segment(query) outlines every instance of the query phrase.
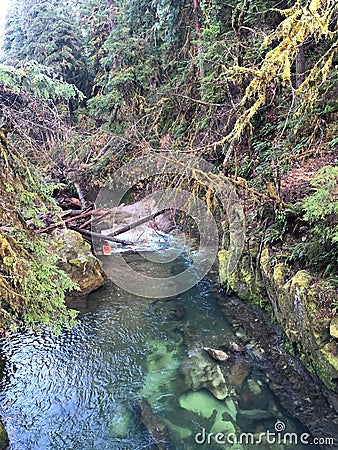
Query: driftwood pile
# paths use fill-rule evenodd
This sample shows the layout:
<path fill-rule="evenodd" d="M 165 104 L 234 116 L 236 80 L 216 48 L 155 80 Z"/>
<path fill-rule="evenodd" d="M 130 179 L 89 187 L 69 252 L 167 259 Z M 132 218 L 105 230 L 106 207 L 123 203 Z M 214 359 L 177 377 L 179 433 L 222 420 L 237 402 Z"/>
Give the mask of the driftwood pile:
<path fill-rule="evenodd" d="M 86 240 L 90 241 L 94 238 L 109 246 L 109 242 L 112 242 L 124 245 L 132 246 L 134 243 L 116 238 L 121 234 L 153 220 L 153 219 L 167 211 L 167 209 L 163 209 L 129 224 L 115 230 L 108 234 L 102 234 L 92 229 L 99 230 L 109 228 L 109 224 L 113 222 L 118 208 L 106 209 L 96 209 L 93 204 L 85 209 L 74 209 L 82 206 L 81 202 L 76 199 L 70 199 L 69 204 L 74 207 L 66 210 L 59 213 L 57 222 L 49 217 L 44 221 L 48 222 L 48 226 L 35 230 L 37 234 L 48 232 L 60 228 L 66 227 L 80 233 Z M 105 252 L 103 244 L 103 253 Z M 106 253 L 109 254 L 109 248 Z"/>

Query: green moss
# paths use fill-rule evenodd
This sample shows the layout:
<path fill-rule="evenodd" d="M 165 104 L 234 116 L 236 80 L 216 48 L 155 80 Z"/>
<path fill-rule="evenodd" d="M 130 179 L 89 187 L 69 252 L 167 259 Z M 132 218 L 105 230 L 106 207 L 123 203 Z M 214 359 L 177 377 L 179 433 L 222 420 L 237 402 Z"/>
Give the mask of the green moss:
<path fill-rule="evenodd" d="M 82 261 L 79 259 L 71 259 L 70 261 L 69 259 L 69 264 L 77 267 L 81 267 L 83 265 L 83 261 Z"/>
<path fill-rule="evenodd" d="M 227 257 L 228 253 L 227 251 L 223 249 L 218 252 L 219 270 L 219 272 L 221 284 L 227 287 L 228 283 L 228 277 L 226 269 L 227 265 Z"/>
<path fill-rule="evenodd" d="M 336 342 L 329 342 L 323 347 L 318 351 L 315 357 L 312 362 L 314 370 L 317 375 L 329 389 L 338 392 L 338 388 L 337 383 L 332 380 L 337 379 L 338 367 L 338 350 Z"/>
<path fill-rule="evenodd" d="M 279 286 L 281 286 L 284 284 L 287 272 L 287 269 L 284 263 L 278 263 L 280 264 L 276 264 L 273 269 L 273 279 L 275 283 Z"/>
<path fill-rule="evenodd" d="M 315 281 L 313 276 L 305 270 L 299 270 L 287 283 L 288 269 L 284 263 L 279 263 L 272 267 L 271 260 L 268 248 L 264 248 L 261 253 L 260 264 L 261 273 L 264 278 L 264 288 L 263 290 L 256 278 L 249 254 L 244 254 L 241 259 L 237 268 L 226 280 L 228 286 L 242 299 L 252 301 L 262 307 L 266 298 L 264 294 L 265 288 L 269 296 L 269 302 L 272 306 L 277 321 L 285 333 L 289 341 L 286 347 L 289 353 L 293 354 L 293 345 L 296 344 L 299 351 L 301 360 L 307 369 L 318 376 L 328 388 L 338 392 L 338 387 L 333 380 L 338 378 L 338 359 L 336 338 L 338 337 L 338 318 L 329 318 L 332 308 L 334 288 L 330 290 L 327 281 Z M 224 281 L 227 258 L 227 252 L 223 250 L 219 254 L 221 279 Z"/>
<path fill-rule="evenodd" d="M 263 270 L 266 271 L 267 271 L 270 266 L 271 259 L 269 255 L 269 251 L 268 248 L 264 248 L 261 253 L 260 261 L 260 265 Z"/>
<path fill-rule="evenodd" d="M 300 270 L 293 276 L 289 283 L 290 283 L 291 289 L 296 289 L 298 288 L 301 293 L 306 292 L 309 288 L 310 284 L 313 279 L 313 278 L 308 272 L 304 270 Z"/>
<path fill-rule="evenodd" d="M 338 339 L 338 316 L 335 316 L 331 319 L 329 328 L 331 337 Z"/>

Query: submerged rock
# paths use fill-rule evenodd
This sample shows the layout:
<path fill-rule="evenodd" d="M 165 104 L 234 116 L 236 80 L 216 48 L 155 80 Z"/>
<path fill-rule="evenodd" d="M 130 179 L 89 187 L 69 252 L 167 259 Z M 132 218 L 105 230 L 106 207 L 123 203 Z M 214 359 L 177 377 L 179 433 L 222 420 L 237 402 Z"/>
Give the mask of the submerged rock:
<path fill-rule="evenodd" d="M 211 394 L 204 390 L 196 392 L 191 392 L 183 394 L 179 399 L 179 403 L 182 408 L 197 414 L 204 418 L 209 419 L 213 416 L 221 415 L 221 418 L 225 412 L 229 419 L 236 420 L 237 414 L 236 406 L 233 401 L 230 397 L 223 401 L 218 400 L 214 398 Z"/>
<path fill-rule="evenodd" d="M 143 423 L 148 430 L 149 434 L 155 442 L 156 447 L 160 450 L 170 450 L 169 441 L 170 443 L 169 435 L 169 431 L 167 426 L 165 422 L 155 415 L 150 405 L 146 399 L 142 399 L 140 402 L 141 414 L 141 419 Z"/>
<path fill-rule="evenodd" d="M 77 283 L 80 289 L 80 292 L 73 292 L 70 294 L 76 296 L 81 295 L 86 295 L 102 286 L 104 282 L 101 265 L 98 259 L 92 254 L 90 245 L 86 242 L 80 234 L 72 230 L 66 229 L 58 232 L 57 239 L 57 248 L 59 259 L 58 266 L 71 278 L 73 282 Z"/>
<path fill-rule="evenodd" d="M 235 431 L 234 423 L 232 421 L 236 422 L 237 412 L 236 407 L 232 399 L 228 398 L 224 401 L 220 401 L 214 398 L 211 394 L 206 391 L 200 391 L 196 392 L 190 392 L 182 395 L 179 400 L 179 403 L 182 408 L 193 413 L 197 414 L 201 417 L 209 420 L 212 424 L 209 430 L 213 433 L 217 433 L 221 432 L 225 434 L 234 433 Z"/>
<path fill-rule="evenodd" d="M 116 437 L 120 438 L 124 438 L 127 434 L 130 429 L 130 426 L 132 422 L 133 416 L 132 412 L 126 407 L 120 404 L 116 408 L 109 422 L 109 429 L 111 434 Z"/>
<path fill-rule="evenodd" d="M 239 388 L 241 388 L 244 382 L 247 378 L 250 373 L 251 369 L 249 364 L 245 361 L 243 360 L 239 360 L 235 362 L 231 368 L 230 373 L 228 377 L 228 380 L 235 386 Z"/>
<path fill-rule="evenodd" d="M 152 408 L 157 409 L 160 405 L 163 399 L 167 397 L 171 386 L 177 377 L 177 371 L 179 366 L 179 362 L 177 358 L 177 346 L 171 346 L 166 342 L 154 340 L 149 342 L 154 351 L 148 354 L 146 358 L 146 363 L 147 367 L 146 374 L 141 391 L 142 396 L 148 399 Z"/>
<path fill-rule="evenodd" d="M 255 409 L 251 409 L 249 410 L 239 410 L 237 416 L 237 423 L 242 430 L 245 431 L 252 432 L 256 426 L 260 424 L 265 420 L 270 420 L 275 418 L 274 414 L 271 411 Z"/>
<path fill-rule="evenodd" d="M 233 341 L 230 341 L 228 346 L 227 347 L 231 352 L 242 353 L 245 351 L 245 348 L 242 346 Z"/>
<path fill-rule="evenodd" d="M 200 350 L 195 352 L 183 366 L 182 371 L 184 375 L 185 381 L 188 387 L 195 391 L 201 388 L 205 388 L 211 392 L 217 399 L 222 400 L 228 396 L 228 389 L 226 385 L 225 380 L 220 368 L 217 363 L 209 358 L 204 351 Z"/>
<path fill-rule="evenodd" d="M 168 425 L 170 432 L 170 434 L 179 440 L 185 439 L 191 436 L 193 431 L 186 427 L 182 427 L 178 425 L 173 423 L 169 420 L 164 418 L 164 422 Z"/>
<path fill-rule="evenodd" d="M 231 356 L 229 356 L 226 352 L 219 350 L 207 347 L 203 347 L 203 351 L 204 349 L 211 357 L 217 361 L 224 362 L 228 360 Z"/>

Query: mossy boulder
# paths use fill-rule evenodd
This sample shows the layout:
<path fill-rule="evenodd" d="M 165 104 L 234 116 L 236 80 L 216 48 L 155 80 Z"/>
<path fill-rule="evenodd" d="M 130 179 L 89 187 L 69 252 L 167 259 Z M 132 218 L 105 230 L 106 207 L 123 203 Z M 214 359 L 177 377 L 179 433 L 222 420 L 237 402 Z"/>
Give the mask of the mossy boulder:
<path fill-rule="evenodd" d="M 330 336 L 336 339 L 338 339 L 338 316 L 334 316 L 331 320 L 330 322 L 329 333 L 330 331 Z"/>
<path fill-rule="evenodd" d="M 228 262 L 229 255 L 227 250 L 220 250 L 218 254 L 220 279 L 222 284 L 229 290 L 233 291 L 243 300 L 255 301 L 257 303 L 261 304 L 268 301 L 268 300 L 262 278 L 257 266 L 257 243 L 253 241 L 248 244 L 247 249 L 243 252 L 242 256 L 235 269 L 229 272 L 228 269 Z"/>
<path fill-rule="evenodd" d="M 86 242 L 80 234 L 72 230 L 67 229 L 60 232 L 59 231 L 56 237 L 56 251 L 58 251 L 59 259 L 58 266 L 65 271 L 70 278 L 79 286 L 79 292 L 73 292 L 72 295 L 86 295 L 103 285 L 104 279 L 100 261 L 92 254 L 90 245 Z"/>
<path fill-rule="evenodd" d="M 322 304 L 321 299 L 324 288 L 320 282 L 315 281 L 311 275 L 302 269 L 294 275 L 287 283 L 280 285 L 274 281 L 274 290 L 270 292 L 271 300 L 274 304 L 277 318 L 293 347 L 299 350 L 304 363 L 309 369 L 313 370 L 328 388 L 338 392 L 338 387 L 337 383 L 338 375 L 338 351 L 336 343 L 331 342 L 330 331 L 330 318 L 321 313 Z"/>

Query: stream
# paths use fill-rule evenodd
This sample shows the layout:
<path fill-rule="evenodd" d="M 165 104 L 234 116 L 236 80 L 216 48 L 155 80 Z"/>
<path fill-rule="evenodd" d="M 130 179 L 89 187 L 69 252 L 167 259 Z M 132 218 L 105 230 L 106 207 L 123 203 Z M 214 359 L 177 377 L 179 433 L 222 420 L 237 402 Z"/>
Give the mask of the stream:
<path fill-rule="evenodd" d="M 247 349 L 236 347 L 228 361 L 218 364 L 201 348 L 206 346 L 225 350 L 224 343 L 238 342 L 238 338 L 217 303 L 211 281 L 205 278 L 193 288 L 175 298 L 149 299 L 129 294 L 113 284 L 109 284 L 78 304 L 79 323 L 76 328 L 62 331 L 58 337 L 46 329 L 39 332 L 23 331 L 13 334 L 1 343 L 3 366 L 0 388 L 0 412 L 9 435 L 11 450 L 89 450 L 98 449 L 131 450 L 151 448 L 184 450 L 232 448 L 237 450 L 251 448 L 270 449 L 319 449 L 312 443 L 309 431 L 285 410 L 267 384 L 264 374 Z M 196 372 L 198 364 L 207 371 L 209 366 L 227 381 L 228 392 L 225 399 L 217 399 L 208 388 L 208 383 L 199 387 Z M 151 261 L 144 261 L 136 256 L 130 256 L 132 262 L 145 271 L 156 271 L 158 265 Z M 279 439 L 284 429 L 298 439 L 297 445 L 292 441 L 283 446 Z M 232 436 L 232 442 L 223 443 L 222 436 L 215 440 L 216 433 Z M 179 270 L 177 263 L 166 268 L 172 272 Z M 162 442 L 156 433 L 156 427 L 165 438 Z M 189 262 L 181 258 L 180 266 L 185 267 Z M 300 442 L 301 435 L 305 444 Z"/>

